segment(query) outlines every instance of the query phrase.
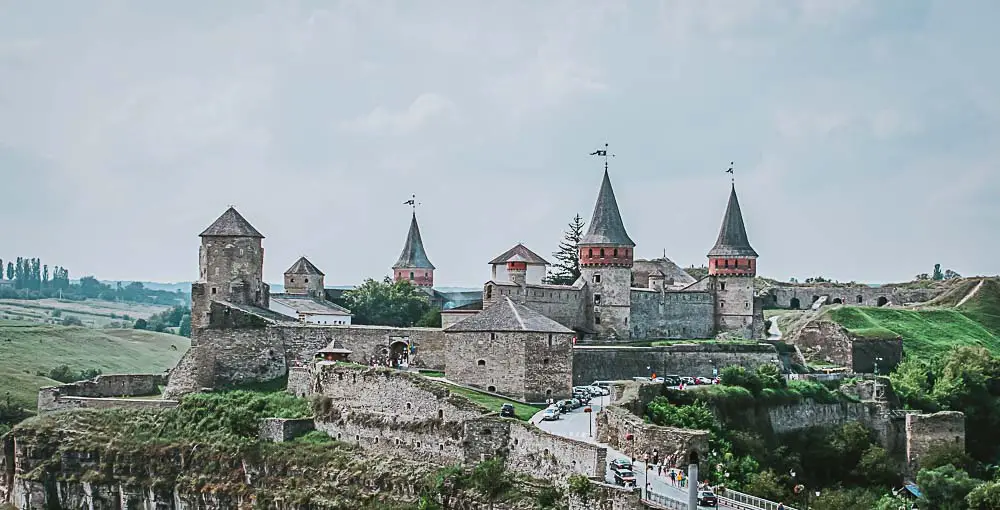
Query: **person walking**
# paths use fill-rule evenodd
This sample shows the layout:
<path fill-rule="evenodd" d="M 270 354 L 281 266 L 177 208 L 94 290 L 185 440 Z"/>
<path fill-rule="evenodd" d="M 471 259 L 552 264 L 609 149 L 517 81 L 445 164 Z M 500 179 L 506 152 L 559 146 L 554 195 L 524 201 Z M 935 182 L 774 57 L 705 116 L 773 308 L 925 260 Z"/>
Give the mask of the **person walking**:
<path fill-rule="evenodd" d="M 671 483 L 671 485 L 676 485 L 677 479 L 677 472 L 672 469 L 669 472 L 669 476 Z"/>
<path fill-rule="evenodd" d="M 779 502 L 778 507 L 777 505 L 777 510 L 785 510 L 785 508 L 782 502 Z"/>

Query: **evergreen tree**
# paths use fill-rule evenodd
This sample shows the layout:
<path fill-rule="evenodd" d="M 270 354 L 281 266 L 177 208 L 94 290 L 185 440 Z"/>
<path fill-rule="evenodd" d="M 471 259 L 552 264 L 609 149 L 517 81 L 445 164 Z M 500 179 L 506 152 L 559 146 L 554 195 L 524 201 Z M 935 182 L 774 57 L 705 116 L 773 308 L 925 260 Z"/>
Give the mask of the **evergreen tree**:
<path fill-rule="evenodd" d="M 0 259 L 0 279 L 3 279 L 3 270 L 5 266 L 3 265 L 3 261 L 4 260 Z"/>
<path fill-rule="evenodd" d="M 14 270 L 15 288 L 20 289 L 24 288 L 24 261 L 22 257 L 18 257 L 16 261 L 15 272 Z"/>
<path fill-rule="evenodd" d="M 49 288 L 49 269 L 47 264 L 43 266 L 42 281 L 42 287 L 45 288 Z"/>
<path fill-rule="evenodd" d="M 15 274 L 14 266 L 13 262 L 9 261 L 8 261 L 6 273 L 7 275 L 7 279 L 12 280 L 14 279 L 14 272 Z"/>
<path fill-rule="evenodd" d="M 939 281 L 944 279 L 944 275 L 941 269 L 941 265 L 940 264 L 936 264 L 935 263 L 933 272 L 932 279 L 935 280 Z"/>
<path fill-rule="evenodd" d="M 557 262 L 553 270 L 546 277 L 546 283 L 558 285 L 572 285 L 581 275 L 579 260 L 578 245 L 583 235 L 583 228 L 585 224 L 581 216 L 576 214 L 564 234 L 564 239 L 559 245 L 559 250 L 553 254 Z"/>

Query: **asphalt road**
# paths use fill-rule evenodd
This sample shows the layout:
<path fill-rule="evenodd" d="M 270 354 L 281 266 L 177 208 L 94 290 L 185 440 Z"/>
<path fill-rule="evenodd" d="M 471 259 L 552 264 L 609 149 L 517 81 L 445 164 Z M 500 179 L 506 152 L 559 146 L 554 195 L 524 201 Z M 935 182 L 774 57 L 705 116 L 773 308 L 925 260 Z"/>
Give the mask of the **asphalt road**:
<path fill-rule="evenodd" d="M 541 421 L 541 413 L 537 414 L 530 420 L 542 429 L 553 434 L 578 440 L 598 444 L 594 437 L 596 426 L 596 414 L 609 397 L 594 398 L 591 403 L 592 413 L 583 412 L 584 407 L 576 409 L 569 413 L 562 414 L 560 420 L 550 421 Z M 682 502 L 687 502 L 687 488 L 682 489 L 671 484 L 669 478 L 655 475 L 655 470 L 645 471 L 645 466 L 641 461 L 637 461 L 634 467 L 637 480 L 637 487 L 642 487 L 648 482 L 652 491 Z M 628 458 L 619 452 L 604 444 L 600 445 L 607 447 L 607 463 L 618 458 Z M 610 469 L 606 468 L 605 478 L 607 483 L 614 484 L 614 477 Z M 651 474 L 648 480 L 644 479 L 645 472 Z M 709 510 L 711 507 L 699 507 L 699 509 Z M 720 504 L 720 508 L 728 508 Z M 684 470 L 686 476 L 686 466 Z"/>

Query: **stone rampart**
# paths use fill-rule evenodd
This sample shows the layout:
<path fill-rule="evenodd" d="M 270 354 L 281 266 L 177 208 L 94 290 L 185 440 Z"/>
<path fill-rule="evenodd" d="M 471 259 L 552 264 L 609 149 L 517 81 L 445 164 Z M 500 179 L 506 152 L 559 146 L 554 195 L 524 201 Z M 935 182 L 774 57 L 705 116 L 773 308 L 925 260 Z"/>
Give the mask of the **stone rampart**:
<path fill-rule="evenodd" d="M 768 290 L 769 305 L 784 308 L 808 309 L 816 299 L 826 296 L 828 304 L 839 303 L 850 305 L 875 307 L 889 304 L 897 306 L 907 304 L 924 302 L 934 298 L 946 290 L 946 286 L 936 286 L 928 288 L 912 288 L 895 285 L 886 285 L 875 287 L 856 284 L 838 284 L 830 283 L 814 285 L 775 285 Z"/>
<path fill-rule="evenodd" d="M 920 458 L 936 448 L 948 446 L 965 451 L 965 416 L 962 412 L 946 411 L 930 414 L 907 414 L 905 418 L 906 450 L 906 461 L 909 472 L 914 473 L 919 471 Z"/>
<path fill-rule="evenodd" d="M 547 472 L 545 476 L 553 480 L 563 481 L 572 474 L 580 474 L 590 477 L 603 477 L 605 473 L 607 452 L 606 448 L 592 444 L 548 433 L 539 429 L 534 425 L 522 422 L 511 422 L 508 444 L 509 453 L 508 461 L 516 470 L 529 474 L 542 470 Z"/>
<path fill-rule="evenodd" d="M 650 508 L 658 508 L 648 506 L 640 502 L 641 491 L 592 481 L 590 489 L 584 498 L 574 494 L 569 494 L 569 510 L 646 510 Z"/>
<path fill-rule="evenodd" d="M 647 423 L 642 417 L 648 404 L 658 393 L 650 390 L 661 385 L 632 382 L 621 382 L 613 385 L 615 397 L 611 404 L 597 414 L 597 440 L 632 458 L 641 459 L 647 455 L 652 456 L 654 451 L 664 457 L 687 458 L 691 452 L 698 452 L 700 458 L 707 458 L 709 431 L 659 426 Z"/>
<path fill-rule="evenodd" d="M 285 442 L 291 440 L 315 429 L 313 418 L 298 419 L 276 418 L 264 418 L 259 425 L 259 438 L 264 441 L 277 442 Z"/>
<path fill-rule="evenodd" d="M 312 387 L 312 373 L 311 364 L 295 366 L 289 368 L 286 390 L 289 393 L 301 397 L 307 397 L 313 394 Z"/>
<path fill-rule="evenodd" d="M 37 407 L 38 413 L 43 413 L 66 409 L 89 408 L 105 409 L 110 408 L 167 408 L 176 406 L 178 402 L 171 400 L 147 399 L 131 399 L 123 397 L 149 396 L 160 395 L 159 387 L 167 382 L 165 376 L 160 374 L 110 374 L 98 376 L 92 379 L 50 387 L 41 388 L 38 394 Z"/>
<path fill-rule="evenodd" d="M 658 347 L 634 347 L 577 345 L 574 349 L 573 370 L 573 385 L 589 384 L 597 380 L 630 380 L 634 377 L 641 376 L 674 374 L 684 376 L 696 376 L 713 377 L 713 367 L 720 371 L 727 366 L 738 365 L 754 371 L 760 365 L 778 362 L 778 354 L 773 345 L 719 342 L 708 344 L 682 344 Z"/>
<path fill-rule="evenodd" d="M 632 338 L 706 339 L 715 335 L 714 300 L 710 292 L 681 292 L 657 291 L 649 289 L 631 289 L 631 312 L 630 325 Z"/>
<path fill-rule="evenodd" d="M 794 405 L 770 407 L 767 411 L 773 433 L 778 434 L 793 432 L 813 427 L 835 427 L 850 422 L 860 422 L 872 428 L 882 419 L 877 407 L 869 404 L 858 402 L 845 402 L 830 404 L 821 404 L 808 401 L 801 404 Z"/>

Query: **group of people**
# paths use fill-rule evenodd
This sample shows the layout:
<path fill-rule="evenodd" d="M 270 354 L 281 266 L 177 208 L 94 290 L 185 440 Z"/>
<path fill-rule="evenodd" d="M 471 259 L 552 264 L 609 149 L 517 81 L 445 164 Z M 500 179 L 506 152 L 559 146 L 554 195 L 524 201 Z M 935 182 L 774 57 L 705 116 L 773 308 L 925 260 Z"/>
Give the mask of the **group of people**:
<path fill-rule="evenodd" d="M 372 355 L 369 359 L 369 365 L 372 367 L 381 366 L 393 368 L 408 368 L 408 356 L 405 354 L 401 354 L 394 357 L 389 353 L 386 354 L 378 355 Z"/>
<path fill-rule="evenodd" d="M 646 454 L 643 459 L 647 471 L 655 471 L 657 476 L 669 480 L 670 484 L 676 487 L 685 488 L 690 482 L 683 469 L 676 467 L 669 467 L 676 465 L 678 461 L 682 460 L 679 453 L 669 455 L 662 459 L 660 457 L 658 451 L 654 449 L 652 455 Z M 706 479 L 698 484 L 699 490 L 711 487 Z M 651 483 L 647 481 L 646 486 L 648 492 L 651 488 Z M 636 460 L 634 457 L 632 460 L 634 466 Z"/>

